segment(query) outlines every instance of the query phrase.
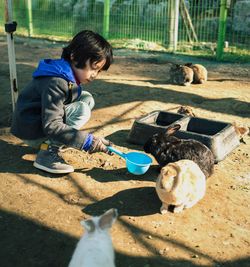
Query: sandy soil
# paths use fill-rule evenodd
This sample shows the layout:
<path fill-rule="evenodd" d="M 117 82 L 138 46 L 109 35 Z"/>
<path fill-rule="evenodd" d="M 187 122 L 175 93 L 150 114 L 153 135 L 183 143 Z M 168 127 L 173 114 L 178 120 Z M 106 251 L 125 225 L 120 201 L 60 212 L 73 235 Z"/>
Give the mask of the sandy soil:
<path fill-rule="evenodd" d="M 75 167 L 75 172 L 69 175 L 51 175 L 35 169 L 32 165 L 36 152 L 8 133 L 8 128 L 11 115 L 11 104 L 6 37 L 1 36 L 0 41 L 0 54 L 1 58 L 0 73 L 1 77 L 0 116 L 1 135 L 0 140 L 0 263 L 1 267 L 49 267 L 58 267 L 67 266 L 76 244 L 83 231 L 79 221 L 97 215 L 112 207 L 118 208 L 119 217 L 111 232 L 116 254 L 116 263 L 118 267 L 213 266 L 250 266 L 250 203 L 250 137 L 246 136 L 243 143 L 215 167 L 215 173 L 207 181 L 207 189 L 205 197 L 195 206 L 178 214 L 170 213 L 162 216 L 159 211 L 161 204 L 155 192 L 155 181 L 158 174 L 156 161 L 144 176 L 134 176 L 127 172 L 124 160 L 115 155 L 109 156 L 101 153 L 90 155 L 72 149 L 64 153 L 64 158 Z M 115 62 L 107 73 L 101 73 L 98 79 L 85 88 L 95 95 L 96 106 L 91 119 L 84 129 L 100 136 L 107 136 L 121 151 L 142 150 L 140 146 L 130 144 L 127 140 L 127 136 L 135 119 L 154 110 L 166 110 L 174 112 L 183 104 L 192 107 L 196 116 L 211 119 L 250 126 L 250 64 L 219 64 L 215 62 L 163 54 L 144 53 L 115 50 Z M 61 45 L 47 42 L 39 42 L 16 38 L 16 48 L 18 83 L 20 90 L 28 82 L 39 59 L 60 57 Z M 205 65 L 209 72 L 209 81 L 202 85 L 194 85 L 187 87 L 172 85 L 168 83 L 171 62 L 191 62 L 198 62 Z"/>

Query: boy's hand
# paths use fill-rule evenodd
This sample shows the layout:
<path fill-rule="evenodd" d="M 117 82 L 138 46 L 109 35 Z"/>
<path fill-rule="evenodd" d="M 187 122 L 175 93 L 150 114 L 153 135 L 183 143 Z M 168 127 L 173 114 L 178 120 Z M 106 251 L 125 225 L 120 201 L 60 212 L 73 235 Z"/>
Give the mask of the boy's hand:
<path fill-rule="evenodd" d="M 87 151 L 91 154 L 97 152 L 103 152 L 111 155 L 113 153 L 109 151 L 107 147 L 108 146 L 112 145 L 112 141 L 111 143 L 110 141 L 105 139 L 106 138 L 99 138 L 94 136 L 93 139 L 90 149 Z"/>

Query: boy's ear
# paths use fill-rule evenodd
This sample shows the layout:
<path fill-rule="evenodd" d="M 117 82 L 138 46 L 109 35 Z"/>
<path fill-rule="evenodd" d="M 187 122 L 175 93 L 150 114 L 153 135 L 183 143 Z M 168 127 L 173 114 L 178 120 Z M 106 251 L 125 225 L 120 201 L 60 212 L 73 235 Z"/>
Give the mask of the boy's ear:
<path fill-rule="evenodd" d="M 70 55 L 70 60 L 73 61 L 74 61 L 74 57 L 72 52 Z"/>

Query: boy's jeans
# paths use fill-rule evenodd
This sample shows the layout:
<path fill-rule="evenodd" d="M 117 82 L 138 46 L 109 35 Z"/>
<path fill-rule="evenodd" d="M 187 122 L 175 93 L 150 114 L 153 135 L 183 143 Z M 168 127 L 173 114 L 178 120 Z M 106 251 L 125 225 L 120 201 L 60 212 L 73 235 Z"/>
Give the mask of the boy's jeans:
<path fill-rule="evenodd" d="M 88 92 L 86 91 L 82 91 L 82 93 L 78 100 L 67 105 L 66 105 L 65 109 L 66 115 L 66 124 L 78 130 L 80 130 L 87 122 L 90 119 L 91 115 L 91 111 L 93 108 L 95 104 L 93 96 Z M 33 140 L 23 140 L 26 144 L 34 148 L 39 148 L 41 144 L 41 143 L 45 142 L 51 145 L 51 141 L 44 137 L 45 138 L 41 138 Z"/>

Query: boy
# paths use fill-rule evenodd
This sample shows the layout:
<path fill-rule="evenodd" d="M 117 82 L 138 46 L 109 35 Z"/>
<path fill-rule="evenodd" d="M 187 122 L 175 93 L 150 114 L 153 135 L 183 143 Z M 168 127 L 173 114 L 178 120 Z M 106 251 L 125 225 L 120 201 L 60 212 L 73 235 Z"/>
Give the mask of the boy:
<path fill-rule="evenodd" d="M 37 68 L 33 74 L 33 79 L 20 94 L 17 101 L 12 123 L 11 132 L 16 136 L 32 147 L 40 148 L 34 163 L 34 167 L 52 173 L 66 174 L 74 171 L 73 167 L 67 164 L 60 155 L 60 147 L 64 146 L 71 147 L 91 153 L 98 152 L 104 152 L 110 154 L 107 147 L 111 143 L 103 138 L 98 138 L 89 133 L 80 130 L 85 123 L 89 120 L 94 103 L 94 99 L 90 93 L 82 90 L 81 84 L 85 84 L 94 80 L 100 71 L 104 70 L 108 70 L 113 60 L 112 46 L 99 34 L 86 30 L 78 33 L 72 40 L 63 50 L 61 58 L 56 60 L 48 59 L 41 60 Z"/>

